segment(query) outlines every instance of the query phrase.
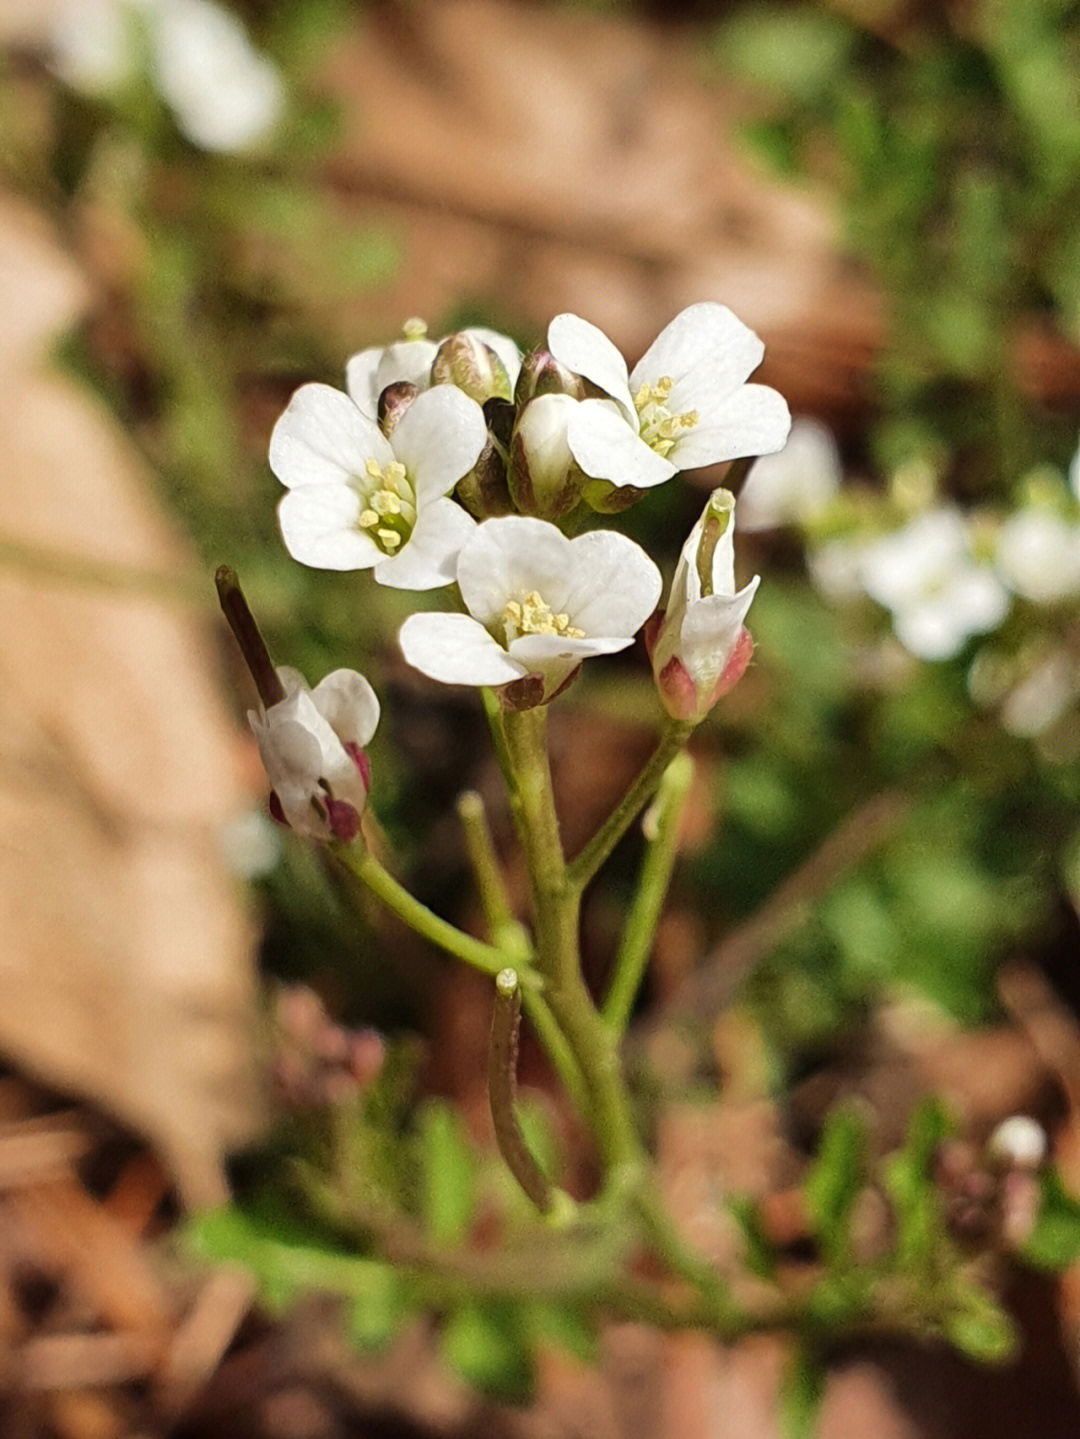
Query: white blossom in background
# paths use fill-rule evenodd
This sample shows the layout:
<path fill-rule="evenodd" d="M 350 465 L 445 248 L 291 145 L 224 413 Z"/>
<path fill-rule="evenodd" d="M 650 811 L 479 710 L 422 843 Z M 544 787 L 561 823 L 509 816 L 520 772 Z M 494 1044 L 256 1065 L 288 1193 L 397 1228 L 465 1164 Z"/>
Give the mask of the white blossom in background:
<path fill-rule="evenodd" d="M 760 581 L 757 575 L 738 592 L 735 586 L 734 555 L 735 498 L 728 490 L 716 489 L 683 547 L 674 576 L 667 608 L 651 638 L 650 657 L 662 702 L 674 718 L 700 720 L 743 675 L 752 653 L 752 640 L 742 625 Z"/>
<path fill-rule="evenodd" d="M 403 338 L 387 346 L 370 347 L 355 354 L 346 362 L 346 388 L 357 406 L 373 420 L 377 417 L 379 395 L 388 385 L 403 381 L 416 385 L 421 392 L 431 385 L 431 368 L 440 347 L 448 337 L 438 340 L 428 338 L 426 325 L 422 320 L 411 319 L 403 327 Z M 512 397 L 522 362 L 521 351 L 512 339 L 496 331 L 483 327 L 470 327 L 460 333 L 492 351 L 505 373 L 507 388 L 506 398 Z"/>
<path fill-rule="evenodd" d="M 842 536 L 827 540 L 808 549 L 806 555 L 807 568 L 811 581 L 822 597 L 831 603 L 840 604 L 851 602 L 864 594 L 862 571 L 864 542 L 851 536 Z"/>
<path fill-rule="evenodd" d="M 250 882 L 271 872 L 281 859 L 283 849 L 280 828 L 274 824 L 262 808 L 250 808 L 231 819 L 223 826 L 218 835 L 219 847 L 229 871 L 244 881 Z"/>
<path fill-rule="evenodd" d="M 469 614 L 417 613 L 405 621 L 398 638 L 405 660 L 425 674 L 443 683 L 501 686 L 536 675 L 543 682 L 538 699 L 549 700 L 567 682 L 585 658 L 624 650 L 658 603 L 662 582 L 655 564 L 636 543 L 621 534 L 597 529 L 570 540 L 549 522 L 521 515 L 485 520 L 461 549 L 456 578 Z"/>
<path fill-rule="evenodd" d="M 942 661 L 957 654 L 970 636 L 991 631 L 1003 621 L 1010 607 L 1010 595 L 990 564 L 978 560 L 973 553 L 967 524 L 958 509 L 941 507 L 920 514 L 903 528 L 866 544 L 862 549 L 859 566 L 863 587 L 869 596 L 891 611 L 894 630 L 902 645 L 917 658 Z"/>
<path fill-rule="evenodd" d="M 1010 589 L 1020 597 L 1042 604 L 1056 604 L 1080 594 L 1080 522 L 1067 519 L 1050 509 L 1038 506 L 1028 506 L 1010 515 L 1003 523 L 997 537 L 996 561 L 999 572 Z"/>
<path fill-rule="evenodd" d="M 1045 1130 L 1036 1120 L 1026 1115 L 1016 1114 L 1000 1122 L 993 1131 L 987 1143 L 987 1154 L 991 1159 L 1008 1167 L 1035 1171 L 1040 1168 L 1048 1158 L 1049 1144 Z"/>
<path fill-rule="evenodd" d="M 277 669 L 286 697 L 274 704 L 247 713 L 272 790 L 271 806 L 277 816 L 299 833 L 323 840 L 334 838 L 347 842 L 356 837 L 370 786 L 370 774 L 364 750 L 373 736 L 379 720 L 379 703 L 368 681 L 359 673 L 345 669 L 334 671 L 310 690 L 300 672 L 283 666 Z"/>
<path fill-rule="evenodd" d="M 791 424 L 787 404 L 775 389 L 745 382 L 763 359 L 764 347 L 759 338 L 722 305 L 706 301 L 689 307 L 669 322 L 629 375 L 622 355 L 600 329 L 573 314 L 558 315 L 549 325 L 546 345 L 557 361 L 605 393 L 606 399 L 583 399 L 570 418 L 567 437 L 570 449 L 585 475 L 621 486 L 649 489 L 679 472 L 737 458 L 775 452 L 783 446 Z"/>
<path fill-rule="evenodd" d="M 242 22 L 233 12 L 212 0 L 65 0 L 54 16 L 50 27 L 49 48 L 53 69 L 68 86 L 96 96 L 114 91 L 134 78 L 141 57 L 140 30 L 150 55 L 151 81 L 172 112 L 179 131 L 196 147 L 213 152 L 241 153 L 259 146 L 270 137 L 285 112 L 286 94 L 283 79 L 273 63 L 252 45 Z"/>
<path fill-rule="evenodd" d="M 843 475 L 839 450 L 833 435 L 827 426 L 811 418 L 795 417 L 784 448 L 755 461 L 739 494 L 740 526 L 744 531 L 760 531 L 790 524 L 805 525 L 819 517 L 839 491 Z"/>
<path fill-rule="evenodd" d="M 418 396 L 402 415 L 389 440 L 346 394 L 321 383 L 301 386 L 276 424 L 270 440 L 269 464 L 288 491 L 279 507 L 279 522 L 287 550 L 304 565 L 335 570 L 372 569 L 379 584 L 421 591 L 453 582 L 460 548 L 476 524 L 449 496 L 458 480 L 473 468 L 486 440 L 482 409 L 454 386 L 438 386 Z"/>
<path fill-rule="evenodd" d="M 1066 649 L 1057 649 L 1038 662 L 1009 692 L 1001 703 L 1000 716 L 1002 728 L 1019 738 L 1034 739 L 1043 734 L 1065 715 L 1080 695 L 1080 670 L 1074 657 Z"/>

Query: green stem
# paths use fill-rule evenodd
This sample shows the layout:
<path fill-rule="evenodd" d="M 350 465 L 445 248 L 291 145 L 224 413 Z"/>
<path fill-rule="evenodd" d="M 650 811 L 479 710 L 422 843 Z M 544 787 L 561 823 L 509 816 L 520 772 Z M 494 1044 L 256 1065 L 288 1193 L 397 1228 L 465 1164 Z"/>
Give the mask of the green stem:
<path fill-rule="evenodd" d="M 480 941 L 458 929 L 425 906 L 412 895 L 369 853 L 356 846 L 333 845 L 331 851 L 341 864 L 404 922 L 422 936 L 448 953 L 488 975 L 496 976 L 512 957 L 517 964 L 518 956 L 507 955 L 501 948 Z M 535 986 L 538 982 L 535 972 L 526 968 L 518 970 L 522 984 Z"/>
<path fill-rule="evenodd" d="M 668 719 L 653 753 L 614 811 L 570 864 L 567 873 L 567 884 L 579 893 L 586 887 L 656 790 L 666 769 L 674 757 L 683 749 L 694 727 L 691 722 Z"/>
<path fill-rule="evenodd" d="M 646 828 L 652 831 L 636 895 L 632 903 L 615 963 L 613 978 L 602 1009 L 603 1017 L 619 1037 L 625 1030 L 652 948 L 657 926 L 675 862 L 679 822 L 693 776 L 693 763 L 687 754 L 681 752 L 670 762 L 662 776 L 653 807 L 646 817 Z"/>
<path fill-rule="evenodd" d="M 512 782 L 511 802 L 528 863 L 532 886 L 536 941 L 536 966 L 544 980 L 544 1001 L 576 1060 L 588 1098 L 587 1113 L 610 1180 L 643 1171 L 645 1155 L 635 1132 L 614 1038 L 596 1011 L 582 977 L 579 947 L 580 890 L 569 886 L 548 764 L 545 708 L 505 712 L 500 720 Z"/>
<path fill-rule="evenodd" d="M 557 1075 L 561 1085 L 577 1112 L 586 1120 L 590 1113 L 590 1101 L 580 1068 L 570 1046 L 539 989 L 522 990 L 522 1004 L 529 1021 Z"/>
<path fill-rule="evenodd" d="M 509 952 L 515 945 L 523 945 L 527 955 L 530 948 L 527 936 L 512 912 L 481 797 L 473 790 L 462 792 L 457 801 L 457 810 L 464 831 L 467 851 L 473 871 L 481 904 L 491 936 L 495 943 Z"/>

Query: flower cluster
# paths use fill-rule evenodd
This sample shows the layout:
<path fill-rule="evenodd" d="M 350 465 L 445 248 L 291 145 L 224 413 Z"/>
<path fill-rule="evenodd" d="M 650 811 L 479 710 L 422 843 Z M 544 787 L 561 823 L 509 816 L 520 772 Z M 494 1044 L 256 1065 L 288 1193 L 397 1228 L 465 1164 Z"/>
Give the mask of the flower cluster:
<path fill-rule="evenodd" d="M 456 608 L 415 612 L 402 625 L 399 641 L 407 662 L 438 682 L 496 687 L 506 707 L 524 709 L 548 703 L 572 681 L 584 659 L 623 650 L 645 624 L 659 696 L 673 718 L 696 724 L 743 673 L 753 648 L 743 625 L 758 580 L 736 590 L 734 572 L 734 498 L 717 490 L 682 551 L 665 615 L 655 614 L 662 590 L 660 571 L 644 549 L 624 535 L 602 527 L 575 534 L 590 512 L 614 513 L 682 470 L 781 450 L 791 424 L 786 404 L 773 389 L 746 382 L 764 354 L 761 341 L 721 304 L 690 306 L 661 333 L 632 371 L 603 332 L 572 314 L 553 319 L 543 346 L 524 356 L 510 338 L 478 327 L 435 340 L 414 320 L 395 344 L 361 351 L 347 362 L 345 390 L 311 383 L 298 390 L 273 429 L 269 465 L 286 489 L 278 514 L 289 553 L 306 565 L 337 570 L 371 570 L 376 583 L 416 592 L 454 586 Z M 311 691 L 291 671 L 279 671 L 283 693 L 251 718 L 283 818 L 310 835 L 348 839 L 357 830 L 368 781 L 356 762 L 378 719 L 374 697 L 359 676 L 338 672 Z"/>
<path fill-rule="evenodd" d="M 138 74 L 145 56 L 152 84 L 172 113 L 178 129 L 193 146 L 210 152 L 241 153 L 257 147 L 269 138 L 283 116 L 286 95 L 283 79 L 273 63 L 253 47 L 240 18 L 214 0 L 63 0 L 52 20 L 49 46 L 53 68 L 63 81 L 77 91 L 98 97 L 123 91 Z"/>

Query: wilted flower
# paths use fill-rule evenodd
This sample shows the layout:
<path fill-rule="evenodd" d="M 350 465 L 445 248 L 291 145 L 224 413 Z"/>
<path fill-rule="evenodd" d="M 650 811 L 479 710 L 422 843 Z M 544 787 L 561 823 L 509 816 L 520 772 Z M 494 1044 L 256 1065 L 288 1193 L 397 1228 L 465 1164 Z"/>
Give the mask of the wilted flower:
<path fill-rule="evenodd" d="M 968 528 L 959 511 L 945 506 L 922 513 L 901 529 L 867 544 L 861 549 L 860 570 L 865 593 L 891 611 L 896 636 L 911 653 L 925 660 L 944 660 L 958 653 L 970 636 L 996 629 L 1008 612 L 1011 597 L 990 565 L 977 560 L 972 550 Z"/>
<path fill-rule="evenodd" d="M 423 392 L 436 382 L 452 383 L 464 389 L 478 404 L 493 396 L 511 400 L 521 366 L 521 353 L 513 339 L 485 327 L 472 327 L 438 341 L 428 338 L 424 322 L 413 318 L 404 325 L 404 337 L 390 345 L 371 347 L 354 354 L 346 363 L 346 388 L 358 407 L 372 419 L 376 418 L 379 396 L 388 385 L 407 380 Z M 439 353 L 442 373 L 433 380 L 432 368 Z M 461 386 L 459 376 L 468 381 Z"/>
<path fill-rule="evenodd" d="M 793 422 L 788 438 L 782 449 L 757 460 L 751 468 L 739 496 L 740 526 L 745 531 L 765 530 L 789 524 L 805 525 L 818 517 L 837 493 L 842 479 L 840 455 L 835 439 L 828 427 L 813 419 L 798 416 Z"/>
<path fill-rule="evenodd" d="M 399 419 L 388 439 L 347 395 L 323 384 L 309 384 L 298 390 L 273 429 L 269 453 L 270 466 L 289 491 L 278 510 L 284 545 L 297 560 L 314 567 L 341 570 L 373 568 L 378 583 L 420 591 L 453 582 L 458 551 L 476 524 L 448 495 L 459 479 L 473 468 L 486 441 L 482 409 L 453 386 L 439 386 L 418 396 Z"/>
<path fill-rule="evenodd" d="M 620 486 L 647 488 L 663 482 L 679 471 L 742 457 L 771 453 L 783 447 L 791 423 L 785 400 L 771 388 L 745 382 L 764 356 L 763 342 L 724 306 L 706 301 L 683 310 L 659 335 L 629 375 L 621 354 L 601 330 L 572 314 L 558 315 L 548 328 L 548 348 L 559 363 L 578 374 L 610 398 L 583 400 L 570 418 L 567 443 L 586 475 Z"/>
<path fill-rule="evenodd" d="M 664 707 L 677 719 L 700 721 L 745 672 L 754 647 L 743 622 L 759 583 L 757 575 L 739 591 L 735 590 L 734 551 L 735 498 L 728 490 L 716 489 L 683 547 L 673 581 L 668 606 L 652 634 L 647 633 L 654 675 Z"/>
<path fill-rule="evenodd" d="M 407 661 L 430 677 L 446 683 L 501 686 L 532 676 L 538 677 L 536 703 L 548 700 L 569 680 L 584 658 L 625 649 L 656 605 L 662 585 L 658 570 L 643 550 L 626 536 L 598 529 L 570 540 L 547 521 L 519 515 L 490 519 L 479 526 L 461 551 L 456 577 L 468 614 L 422 613 L 411 616 L 402 627 L 398 640 Z"/>
<path fill-rule="evenodd" d="M 312 690 L 298 671 L 284 666 L 276 670 L 286 697 L 247 713 L 272 790 L 271 807 L 277 816 L 299 833 L 323 840 L 334 838 L 347 842 L 356 837 L 370 784 L 370 773 L 364 749 L 374 734 L 379 718 L 379 703 L 368 681 L 357 672 L 341 669 L 329 674 Z"/>

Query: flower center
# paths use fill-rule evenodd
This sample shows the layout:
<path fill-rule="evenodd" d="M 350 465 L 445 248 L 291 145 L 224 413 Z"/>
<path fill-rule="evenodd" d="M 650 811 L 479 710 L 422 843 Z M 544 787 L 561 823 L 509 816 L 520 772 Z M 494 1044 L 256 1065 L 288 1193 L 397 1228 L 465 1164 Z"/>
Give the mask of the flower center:
<path fill-rule="evenodd" d="M 382 467 L 373 459 L 367 459 L 364 476 L 358 480 L 362 488 L 363 508 L 356 524 L 369 534 L 381 551 L 388 556 L 394 555 L 411 536 L 417 516 L 415 491 L 407 476 L 405 468 L 399 461 L 391 461 Z"/>
<path fill-rule="evenodd" d="M 537 591 L 533 591 L 520 601 L 509 601 L 503 610 L 502 619 L 507 647 L 515 639 L 524 635 L 549 635 L 570 638 L 584 638 L 584 631 L 570 624 L 568 613 L 554 613 Z"/>
<path fill-rule="evenodd" d="M 675 381 L 670 377 L 662 377 L 654 384 L 643 384 L 633 398 L 639 421 L 639 437 L 659 455 L 666 457 L 682 433 L 695 427 L 699 421 L 699 414 L 695 409 L 679 414 L 672 413 L 667 404 Z"/>

